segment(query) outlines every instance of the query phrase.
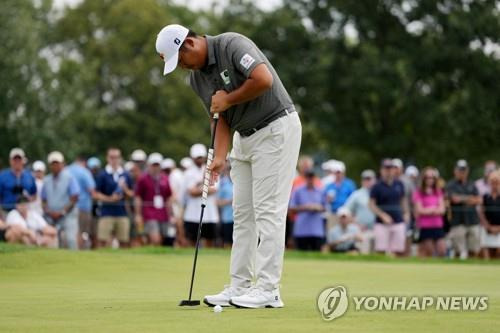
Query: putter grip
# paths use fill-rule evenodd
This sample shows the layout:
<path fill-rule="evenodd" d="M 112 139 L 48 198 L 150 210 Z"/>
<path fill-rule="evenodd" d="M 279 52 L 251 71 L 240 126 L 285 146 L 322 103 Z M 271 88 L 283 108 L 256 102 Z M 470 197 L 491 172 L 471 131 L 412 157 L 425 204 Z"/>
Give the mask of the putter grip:
<path fill-rule="evenodd" d="M 205 170 L 203 186 L 202 197 L 202 205 L 206 205 L 208 194 L 209 185 L 211 172 L 208 168 L 211 164 L 213 159 L 213 152 L 215 151 L 211 147 L 208 151 L 207 163 L 207 167 Z"/>

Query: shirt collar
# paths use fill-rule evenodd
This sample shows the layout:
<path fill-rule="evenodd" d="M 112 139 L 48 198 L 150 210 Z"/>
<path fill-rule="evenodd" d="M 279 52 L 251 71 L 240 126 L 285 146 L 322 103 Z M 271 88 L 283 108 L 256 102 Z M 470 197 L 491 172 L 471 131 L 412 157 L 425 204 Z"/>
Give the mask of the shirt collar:
<path fill-rule="evenodd" d="M 105 170 L 108 174 L 112 174 L 116 173 L 121 174 L 123 173 L 123 168 L 120 166 L 117 170 L 113 170 L 113 168 L 108 164 L 107 166 L 106 164 Z"/>

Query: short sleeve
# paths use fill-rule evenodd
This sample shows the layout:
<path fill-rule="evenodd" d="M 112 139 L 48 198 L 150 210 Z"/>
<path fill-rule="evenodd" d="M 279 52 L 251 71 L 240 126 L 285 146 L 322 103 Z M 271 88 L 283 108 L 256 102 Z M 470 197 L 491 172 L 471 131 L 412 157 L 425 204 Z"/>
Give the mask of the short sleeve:
<path fill-rule="evenodd" d="M 69 186 L 68 192 L 70 196 L 76 196 L 80 194 L 80 188 L 78 184 L 78 183 L 74 177 L 71 177 L 70 181 Z"/>
<path fill-rule="evenodd" d="M 35 195 L 37 191 L 36 184 L 34 177 L 30 174 L 28 177 L 29 184 L 27 190 L 30 195 Z"/>
<path fill-rule="evenodd" d="M 135 195 L 141 198 L 143 197 L 144 187 L 144 179 L 145 178 L 141 177 L 137 180 L 135 187 Z"/>
<path fill-rule="evenodd" d="M 46 184 L 45 181 L 42 187 L 41 194 L 41 198 L 42 200 L 46 200 L 47 198 L 46 188 Z"/>
<path fill-rule="evenodd" d="M 86 177 L 85 176 L 86 182 L 86 190 L 90 192 L 91 190 L 95 189 L 96 185 L 95 181 L 91 174 L 90 175 L 90 171 L 89 173 L 85 173 Z"/>
<path fill-rule="evenodd" d="M 298 193 L 297 195 L 298 191 L 296 189 L 294 192 L 293 190 L 291 197 L 289 205 L 292 208 L 299 206 Z"/>
<path fill-rule="evenodd" d="M 378 197 L 378 192 L 379 187 L 376 185 L 374 186 L 373 187 L 370 192 L 370 198 L 375 199 L 379 198 Z"/>
<path fill-rule="evenodd" d="M 255 67 L 264 62 L 265 60 L 258 49 L 253 42 L 242 36 L 237 36 L 232 39 L 228 44 L 227 49 L 228 55 L 231 57 L 234 67 L 240 72 L 247 78 L 250 76 Z"/>
<path fill-rule="evenodd" d="M 103 184 L 104 186 L 104 175 L 101 171 L 101 173 L 99 173 L 96 179 L 96 190 L 99 192 L 104 193 Z"/>
<path fill-rule="evenodd" d="M 413 203 L 421 202 L 421 196 L 419 191 L 414 191 L 412 195 L 412 199 Z"/>

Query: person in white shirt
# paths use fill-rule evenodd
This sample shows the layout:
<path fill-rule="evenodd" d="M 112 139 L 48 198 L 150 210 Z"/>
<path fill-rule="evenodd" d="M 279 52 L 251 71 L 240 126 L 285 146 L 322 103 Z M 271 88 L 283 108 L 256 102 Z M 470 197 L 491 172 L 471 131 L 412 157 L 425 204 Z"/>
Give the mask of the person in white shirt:
<path fill-rule="evenodd" d="M 190 155 L 193 160 L 194 164 L 191 168 L 187 169 L 184 174 L 186 205 L 184 212 L 184 230 L 186 239 L 191 245 L 195 245 L 199 224 L 199 220 L 201 212 L 201 200 L 204 175 L 206 165 L 205 164 L 207 153 L 206 147 L 201 144 L 194 144 L 190 150 Z M 219 219 L 216 201 L 217 184 L 209 187 L 207 202 L 204 213 L 201 236 L 204 241 L 204 246 L 209 247 L 214 247 L 216 236 L 216 225 Z"/>
<path fill-rule="evenodd" d="M 43 180 L 45 176 L 46 170 L 46 164 L 42 161 L 38 160 L 33 163 L 32 168 L 36 186 L 37 190 L 37 195 L 35 200 L 30 203 L 30 209 L 34 210 L 41 215 L 43 214 L 41 195 L 43 184 Z"/>
<path fill-rule="evenodd" d="M 30 244 L 48 247 L 57 247 L 57 233 L 56 229 L 48 224 L 38 212 L 29 208 L 29 199 L 23 196 L 18 199 L 16 204 L 16 208 L 12 210 L 7 214 L 6 221 L 7 225 L 14 226 L 18 226 L 29 230 L 26 236 Z"/>

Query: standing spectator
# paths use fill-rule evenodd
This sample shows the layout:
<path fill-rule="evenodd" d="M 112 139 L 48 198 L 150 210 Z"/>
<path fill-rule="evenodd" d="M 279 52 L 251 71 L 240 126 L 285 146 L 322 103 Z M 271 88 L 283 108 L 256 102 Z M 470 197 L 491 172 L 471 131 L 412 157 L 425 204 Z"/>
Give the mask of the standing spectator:
<path fill-rule="evenodd" d="M 469 169 L 467 161 L 462 159 L 456 162 L 454 173 L 455 178 L 449 182 L 446 187 L 446 191 L 451 205 L 451 215 L 449 236 L 454 253 L 458 253 L 461 259 L 465 259 L 469 256 L 475 257 L 479 254 L 480 248 L 480 240 L 479 217 L 477 211 L 477 206 L 480 205 L 482 200 L 474 183 L 468 179 Z"/>
<path fill-rule="evenodd" d="M 230 165 L 228 161 L 224 170 L 221 175 L 219 189 L 217 193 L 217 204 L 220 209 L 221 230 L 221 234 L 222 242 L 224 248 L 231 248 L 233 241 L 233 229 L 234 221 L 232 204 L 233 198 L 233 185 L 230 176 Z"/>
<path fill-rule="evenodd" d="M 374 237 L 373 230 L 375 222 L 375 215 L 370 208 L 370 192 L 376 181 L 376 176 L 374 170 L 364 170 L 361 175 L 361 188 L 355 191 L 347 200 L 343 207 L 347 208 L 352 214 L 355 222 L 360 228 L 362 235 L 362 241 L 359 247 L 360 252 L 364 254 L 370 253 L 373 249 L 373 241 Z"/>
<path fill-rule="evenodd" d="M 404 198 L 404 186 L 399 180 L 395 179 L 392 160 L 388 159 L 384 159 L 381 166 L 380 173 L 381 178 L 372 189 L 370 195 L 370 207 L 376 216 L 376 222 L 374 227 L 375 245 L 375 251 L 391 255 L 395 254 L 400 256 L 404 254 L 405 250 L 406 230 L 406 224 L 409 219 L 409 214 L 407 202 Z"/>
<path fill-rule="evenodd" d="M 29 199 L 24 196 L 20 196 L 17 201 L 16 208 L 9 212 L 6 218 L 7 225 L 16 226 L 29 230 L 28 237 L 33 245 L 48 247 L 57 247 L 57 232 L 55 228 L 47 224 L 47 223 L 44 219 L 37 211 L 30 209 L 29 204 Z"/>
<path fill-rule="evenodd" d="M 83 156 L 79 156 L 68 168 L 69 171 L 78 182 L 80 190 L 77 206 L 79 211 L 78 221 L 79 225 L 79 230 L 78 239 L 80 248 L 91 248 L 92 233 L 93 229 L 92 224 L 92 199 L 95 195 L 95 189 L 96 185 L 93 177 L 90 171 L 86 167 L 86 160 Z"/>
<path fill-rule="evenodd" d="M 201 144 L 194 144 L 190 150 L 190 155 L 193 159 L 194 165 L 185 172 L 186 206 L 184 213 L 184 228 L 185 236 L 192 246 L 195 244 L 197 237 L 201 207 L 201 200 L 205 167 L 205 163 L 207 154 L 206 147 Z M 216 224 L 219 218 L 216 203 L 216 196 L 217 186 L 209 186 L 208 195 L 206 207 L 204 213 L 201 236 L 204 240 L 207 247 L 213 247 L 216 236 Z"/>
<path fill-rule="evenodd" d="M 335 181 L 335 172 L 337 168 L 339 161 L 332 159 L 325 162 L 321 165 L 322 170 L 326 172 L 326 174 L 322 179 L 321 177 L 322 186 L 323 188 L 327 186 Z"/>
<path fill-rule="evenodd" d="M 188 169 L 192 165 L 192 161 L 189 157 L 188 160 L 183 159 L 180 164 L 181 164 L 180 168 L 176 168 L 175 160 L 167 158 L 162 163 L 162 169 L 168 169 L 169 182 L 172 192 L 172 196 L 171 200 L 172 206 L 172 215 L 171 217 L 172 221 L 176 226 L 176 245 L 181 246 L 185 246 L 186 244 L 183 221 L 184 197 L 185 190 L 184 187 L 184 176 L 185 168 L 181 165 L 189 163 Z"/>
<path fill-rule="evenodd" d="M 339 223 L 329 230 L 328 235 L 328 246 L 331 251 L 336 252 L 341 252 L 358 253 L 358 248 L 355 243 L 362 241 L 362 237 L 361 232 L 357 224 L 352 223 L 352 216 L 350 210 L 344 207 L 338 209 Z"/>
<path fill-rule="evenodd" d="M 484 173 L 482 178 L 478 179 L 475 183 L 475 185 L 477 189 L 480 196 L 483 197 L 485 194 L 490 193 L 490 187 L 488 179 L 490 174 L 495 171 L 497 170 L 497 164 L 494 160 L 490 160 L 485 162 L 484 169 Z"/>
<path fill-rule="evenodd" d="M 40 194 L 42 190 L 43 184 L 43 180 L 45 176 L 46 170 L 46 166 L 44 162 L 42 161 L 35 161 L 32 166 L 37 192 L 37 194 Z M 41 215 L 43 215 L 43 211 L 41 197 L 40 195 L 37 195 L 35 200 L 31 203 L 31 207 L 30 209 L 34 210 L 40 214 Z"/>
<path fill-rule="evenodd" d="M 130 247 L 136 247 L 141 246 L 147 242 L 146 236 L 143 229 L 143 225 L 141 225 L 141 230 L 138 229 L 135 220 L 136 213 L 135 208 L 135 195 L 132 197 L 128 197 L 126 201 L 126 207 L 129 219 L 134 222 L 130 224 Z M 143 174 L 143 170 L 141 168 L 142 163 L 140 162 L 128 161 L 125 165 L 125 170 L 129 173 L 131 180 L 131 188 L 135 189 L 138 182 L 140 178 Z"/>
<path fill-rule="evenodd" d="M 428 167 L 423 170 L 419 188 L 413 194 L 414 212 L 416 220 L 416 226 L 419 231 L 419 243 L 418 250 L 419 256 L 428 257 L 435 255 L 442 257 L 446 255 L 446 244 L 444 238 L 445 236 L 443 228 L 443 217 L 445 210 L 444 194 L 438 184 L 438 175 L 434 168 Z"/>
<path fill-rule="evenodd" d="M 299 157 L 298 164 L 298 175 L 294 179 L 292 187 L 292 191 L 293 191 L 300 186 L 305 185 L 307 181 L 306 172 L 314 169 L 314 161 L 310 156 L 304 155 Z M 314 179 L 314 184 L 316 188 L 322 188 L 322 183 L 320 178 L 316 177 Z"/>
<path fill-rule="evenodd" d="M 171 196 L 171 191 L 167 175 L 161 172 L 160 165 L 163 159 L 162 155 L 158 153 L 151 153 L 147 161 L 148 167 L 144 173 L 137 182 L 135 189 L 134 207 L 135 215 L 135 221 L 138 230 L 144 230 L 150 244 L 155 245 L 161 245 L 164 237 L 166 240 L 166 245 L 172 246 L 175 239 L 175 226 L 169 223 L 169 200 Z"/>
<path fill-rule="evenodd" d="M 34 200 L 37 192 L 36 185 L 34 178 L 30 172 L 24 168 L 26 160 L 26 156 L 24 152 L 21 148 L 14 148 L 10 151 L 9 158 L 10 168 L 0 172 L 0 198 L 1 208 L 6 212 L 8 212 L 14 208 L 18 197 L 22 195 L 26 195 L 30 197 L 30 200 Z"/>
<path fill-rule="evenodd" d="M 335 181 L 326 186 L 324 190 L 326 196 L 326 200 L 330 205 L 330 212 L 332 216 L 330 223 L 336 224 L 337 222 L 336 214 L 338 209 L 343 206 L 351 194 L 356 190 L 356 186 L 354 182 L 350 179 L 345 176 L 346 168 L 344 162 L 338 161 L 333 167 L 335 174 Z"/>
<path fill-rule="evenodd" d="M 325 205 L 324 196 L 320 187 L 315 186 L 315 175 L 312 169 L 305 172 L 306 184 L 298 187 L 292 194 L 290 202 L 290 210 L 297 214 L 296 219 L 294 223 L 293 234 L 296 248 L 300 250 L 307 250 L 320 251 L 323 245 L 325 238 L 325 230 L 322 213 L 325 211 Z"/>
<path fill-rule="evenodd" d="M 500 258 L 500 171 L 494 171 L 489 174 L 489 179 L 490 193 L 483 195 L 483 204 L 480 211 L 481 220 L 483 228 L 481 238 L 481 243 L 483 255 L 484 258 Z"/>
<path fill-rule="evenodd" d="M 95 197 L 96 193 L 94 193 L 94 197 L 92 199 L 92 211 L 91 209 L 92 220 L 91 227 L 92 225 L 91 238 L 91 244 L 93 249 L 97 247 L 98 243 L 97 236 L 97 228 L 99 212 L 99 203 Z M 90 157 L 87 161 L 87 167 L 90 171 L 95 183 L 97 178 L 97 177 L 100 172 L 101 165 L 101 161 L 96 157 Z"/>
<path fill-rule="evenodd" d="M 131 155 L 131 161 L 135 163 L 141 170 L 141 171 L 145 171 L 146 167 L 147 154 L 141 149 L 137 149 L 133 151 Z"/>
<path fill-rule="evenodd" d="M 48 156 L 48 162 L 51 173 L 45 177 L 42 192 L 42 203 L 45 214 L 50 224 L 58 229 L 59 237 L 59 245 L 75 250 L 78 249 L 78 208 L 76 205 L 79 195 L 79 186 L 76 180 L 68 170 L 64 169 L 64 156 L 59 151 L 53 151 Z"/>
<path fill-rule="evenodd" d="M 103 203 L 100 208 L 100 216 L 98 222 L 97 235 L 100 247 L 111 246 L 112 236 L 116 237 L 121 247 L 128 247 L 130 236 L 130 223 L 125 206 L 125 197 L 133 195 L 131 179 L 129 174 L 121 167 L 122 157 L 120 149 L 112 147 L 107 150 L 107 165 L 99 174 L 96 181 L 96 198 Z"/>

